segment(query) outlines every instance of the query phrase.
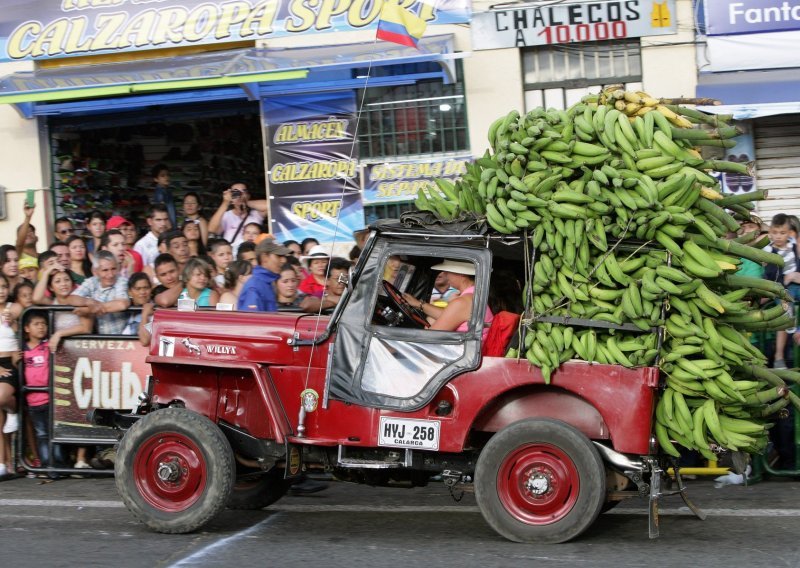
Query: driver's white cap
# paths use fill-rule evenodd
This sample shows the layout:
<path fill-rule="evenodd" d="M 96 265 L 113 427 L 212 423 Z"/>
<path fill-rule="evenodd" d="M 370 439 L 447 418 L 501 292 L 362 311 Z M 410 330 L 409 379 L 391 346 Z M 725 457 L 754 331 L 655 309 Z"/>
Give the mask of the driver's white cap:
<path fill-rule="evenodd" d="M 431 269 L 446 272 L 474 276 L 475 274 L 475 265 L 470 262 L 447 259 L 443 262 L 432 266 Z"/>

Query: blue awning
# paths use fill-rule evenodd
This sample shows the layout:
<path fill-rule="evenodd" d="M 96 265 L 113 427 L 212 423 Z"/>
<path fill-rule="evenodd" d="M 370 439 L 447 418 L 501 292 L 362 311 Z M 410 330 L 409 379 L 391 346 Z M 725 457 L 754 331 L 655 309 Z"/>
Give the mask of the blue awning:
<path fill-rule="evenodd" d="M 48 115 L 138 108 L 155 104 L 178 104 L 193 100 L 258 99 L 271 94 L 289 94 L 326 90 L 338 90 L 413 83 L 422 79 L 437 78 L 447 83 L 455 80 L 455 60 L 468 54 L 455 53 L 452 34 L 422 38 L 418 49 L 382 42 L 361 43 L 332 46 L 293 48 L 250 48 L 158 59 L 46 69 L 17 73 L 0 79 L 0 103 L 15 104 L 25 116 Z M 416 63 L 431 63 L 427 66 L 410 66 Z"/>
<path fill-rule="evenodd" d="M 704 110 L 715 113 L 732 114 L 738 119 L 748 119 L 765 116 L 800 112 L 800 69 L 783 69 L 779 70 L 755 71 L 745 71 L 725 73 L 706 73 L 698 75 L 697 96 L 716 99 L 722 102 L 721 106 L 700 107 Z"/>

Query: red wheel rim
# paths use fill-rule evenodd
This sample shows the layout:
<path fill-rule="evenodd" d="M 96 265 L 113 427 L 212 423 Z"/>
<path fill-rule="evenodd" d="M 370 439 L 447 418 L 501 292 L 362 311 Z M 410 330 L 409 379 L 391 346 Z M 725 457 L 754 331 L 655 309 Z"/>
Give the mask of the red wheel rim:
<path fill-rule="evenodd" d="M 180 433 L 166 432 L 149 438 L 142 444 L 136 453 L 134 461 L 134 477 L 138 491 L 151 506 L 166 512 L 180 512 L 192 506 L 203 494 L 207 481 L 206 462 L 200 449 L 191 439 Z"/>
<path fill-rule="evenodd" d="M 518 521 L 532 525 L 544 525 L 554 523 L 565 517 L 573 508 L 578 498 L 580 487 L 580 479 L 576 466 L 570 457 L 558 447 L 544 443 L 522 445 L 507 455 L 499 468 L 497 480 L 497 488 L 499 499 L 507 511 Z"/>

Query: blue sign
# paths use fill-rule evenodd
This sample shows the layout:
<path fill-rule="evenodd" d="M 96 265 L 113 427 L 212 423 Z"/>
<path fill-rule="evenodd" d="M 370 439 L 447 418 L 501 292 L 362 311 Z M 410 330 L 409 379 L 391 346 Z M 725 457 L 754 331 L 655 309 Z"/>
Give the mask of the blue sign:
<path fill-rule="evenodd" d="M 322 243 L 350 242 L 354 232 L 364 227 L 363 207 L 360 197 L 360 174 L 358 166 L 358 147 L 355 143 L 355 94 L 349 91 L 344 93 L 325 93 L 286 97 L 272 97 L 262 100 L 267 140 L 268 174 L 268 193 L 270 201 L 270 231 L 278 241 L 293 240 L 300 241 L 310 236 Z"/>
<path fill-rule="evenodd" d="M 775 32 L 800 30 L 800 5 L 797 1 L 779 0 L 705 0 L 706 32 L 708 36 Z"/>
<path fill-rule="evenodd" d="M 365 169 L 365 185 L 363 195 L 363 203 L 370 204 L 389 203 L 414 201 L 420 188 L 434 188 L 434 178 L 444 178 L 452 180 L 462 177 L 466 172 L 466 164 L 472 160 L 471 156 L 462 157 L 436 158 L 423 160 L 370 164 Z"/>

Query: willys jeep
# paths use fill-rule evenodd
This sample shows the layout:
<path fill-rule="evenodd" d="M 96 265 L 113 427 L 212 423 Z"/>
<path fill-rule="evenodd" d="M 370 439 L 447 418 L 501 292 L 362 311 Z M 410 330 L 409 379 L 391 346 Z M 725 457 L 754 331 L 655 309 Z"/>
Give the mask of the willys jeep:
<path fill-rule="evenodd" d="M 148 360 L 153 371 L 134 411 L 95 411 L 93 422 L 123 429 L 116 465 L 116 484 L 128 509 L 151 530 L 182 534 L 203 526 L 225 508 L 256 509 L 275 503 L 305 471 L 327 471 L 337 480 L 379 486 L 420 487 L 439 476 L 447 486 L 472 489 L 484 519 L 502 536 L 518 542 L 564 542 L 582 533 L 604 511 L 631 495 L 650 498 L 650 536 L 658 534 L 657 509 L 665 472 L 651 430 L 659 370 L 566 361 L 546 384 L 539 369 L 522 357 L 505 356 L 520 336 L 490 338 L 503 349 L 485 353 L 483 313 L 495 280 L 526 271 L 524 239 L 488 234 L 462 227 L 407 226 L 394 220 L 377 223 L 349 279 L 345 293 L 332 314 L 157 310 Z M 467 261 L 475 266 L 474 308 L 466 332 L 432 330 L 400 292 L 429 300 L 436 272 L 430 268 L 444 259 Z"/>

